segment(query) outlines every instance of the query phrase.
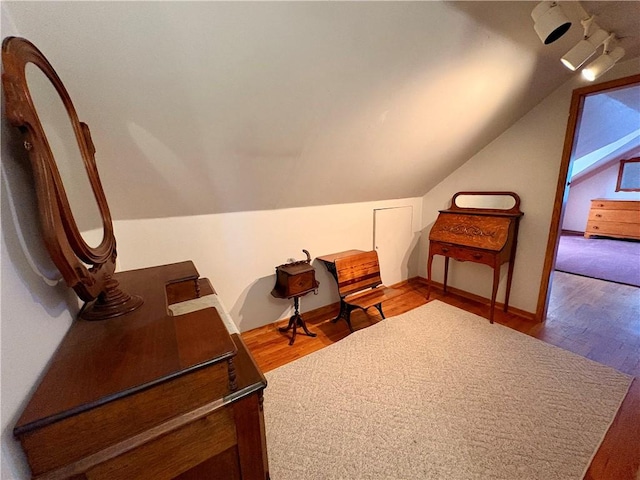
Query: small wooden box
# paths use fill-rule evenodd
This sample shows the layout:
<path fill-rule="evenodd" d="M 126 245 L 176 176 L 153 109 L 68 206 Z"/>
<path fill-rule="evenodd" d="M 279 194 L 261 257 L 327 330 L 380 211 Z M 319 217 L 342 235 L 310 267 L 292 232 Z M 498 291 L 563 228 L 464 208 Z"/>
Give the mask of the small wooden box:
<path fill-rule="evenodd" d="M 315 278 L 315 268 L 306 262 L 294 262 L 296 263 L 284 264 L 276 267 L 276 284 L 271 293 L 275 298 L 291 298 L 303 295 L 318 288 L 319 283 Z"/>

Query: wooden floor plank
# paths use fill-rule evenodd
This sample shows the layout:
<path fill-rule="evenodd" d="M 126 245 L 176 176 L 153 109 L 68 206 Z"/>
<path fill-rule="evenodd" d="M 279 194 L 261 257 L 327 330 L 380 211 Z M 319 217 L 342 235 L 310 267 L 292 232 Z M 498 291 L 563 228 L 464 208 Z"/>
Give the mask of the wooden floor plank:
<path fill-rule="evenodd" d="M 640 480 L 640 379 L 640 315 L 640 289 L 555 271 L 548 317 L 544 323 L 535 323 L 512 313 L 505 313 L 496 308 L 495 317 L 496 322 L 609 366 L 636 377 L 604 441 L 594 458 L 585 478 L 589 480 Z M 278 327 L 287 325 L 287 319 L 243 333 L 242 337 L 262 370 L 266 372 L 295 360 L 343 339 L 350 333 L 344 320 L 332 323 L 339 309 L 334 305 L 303 314 L 306 324 L 318 337 L 297 336 L 294 345 L 288 346 L 288 335 L 278 331 Z M 386 318 L 404 313 L 426 303 L 426 283 L 419 278 L 396 286 L 403 294 L 384 303 L 383 307 Z M 443 295 L 440 289 L 434 288 L 430 297 L 487 318 L 489 311 L 488 303 L 450 293 Z M 351 318 L 354 329 L 365 328 L 382 320 L 374 308 L 368 313 L 353 311 Z"/>

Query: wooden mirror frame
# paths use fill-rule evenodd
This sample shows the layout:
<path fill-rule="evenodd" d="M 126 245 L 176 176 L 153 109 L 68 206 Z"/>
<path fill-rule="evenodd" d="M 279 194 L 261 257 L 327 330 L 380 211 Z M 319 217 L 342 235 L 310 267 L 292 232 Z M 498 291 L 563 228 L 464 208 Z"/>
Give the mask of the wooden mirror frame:
<path fill-rule="evenodd" d="M 139 296 L 131 296 L 122 291 L 113 277 L 116 257 L 116 245 L 111 216 L 95 162 L 95 151 L 88 125 L 79 121 L 72 102 L 60 78 L 43 54 L 28 40 L 18 37 L 6 37 L 2 44 L 2 63 L 4 68 L 2 80 L 6 101 L 6 115 L 10 123 L 21 131 L 24 136 L 24 147 L 28 152 L 33 174 L 44 243 L 54 263 L 67 283 L 85 303 L 79 317 L 89 320 L 112 318 L 134 310 L 143 303 Z M 60 173 L 30 93 L 26 77 L 26 66 L 30 63 L 38 67 L 51 82 L 63 102 L 73 129 L 90 184 L 101 216 L 103 235 L 101 243 L 96 247 L 89 246 L 83 238 L 74 218 Z"/>
<path fill-rule="evenodd" d="M 451 203 L 450 210 L 455 211 L 471 211 L 478 210 L 484 212 L 501 213 L 518 215 L 521 214 L 520 207 L 521 200 L 518 194 L 508 191 L 462 191 L 454 194 Z M 513 206 L 506 208 L 488 208 L 466 207 L 459 206 L 456 200 L 461 196 L 476 196 L 480 197 L 485 196 L 502 196 L 511 197 L 513 200 Z"/>
<path fill-rule="evenodd" d="M 635 164 L 640 163 L 640 157 L 635 157 L 633 158 L 620 160 L 618 177 L 615 192 L 636 192 L 640 191 L 640 178 L 633 177 L 633 173 L 629 174 L 635 180 L 635 184 L 631 187 L 627 187 L 624 185 L 625 171 L 626 166 L 630 164 Z"/>

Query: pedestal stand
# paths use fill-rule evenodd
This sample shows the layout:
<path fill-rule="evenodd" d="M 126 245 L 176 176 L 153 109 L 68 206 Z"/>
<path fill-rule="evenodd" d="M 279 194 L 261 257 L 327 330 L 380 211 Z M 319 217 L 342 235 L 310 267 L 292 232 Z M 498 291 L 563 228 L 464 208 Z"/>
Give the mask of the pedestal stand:
<path fill-rule="evenodd" d="M 292 345 L 294 343 L 297 331 L 297 327 L 300 326 L 304 330 L 304 334 L 311 337 L 316 337 L 318 334 L 313 333 L 308 330 L 304 321 L 299 313 L 299 295 L 294 298 L 294 303 L 295 313 L 290 319 L 287 327 L 280 327 L 279 331 L 283 332 L 287 332 L 288 330 L 293 329 L 292 336 L 288 345 Z"/>
<path fill-rule="evenodd" d="M 294 298 L 294 303 L 295 313 L 290 319 L 287 327 L 281 327 L 278 331 L 285 332 L 293 328 L 292 336 L 288 345 L 294 344 L 298 325 L 302 328 L 305 334 L 311 337 L 316 337 L 316 334 L 309 332 L 299 312 L 299 298 L 313 291 L 317 293 L 319 283 L 315 278 L 315 268 L 310 264 L 311 260 L 308 251 L 302 250 L 307 256 L 307 261 L 299 261 L 281 265 L 276 268 L 276 283 L 270 295 L 279 298 L 287 299 Z"/>

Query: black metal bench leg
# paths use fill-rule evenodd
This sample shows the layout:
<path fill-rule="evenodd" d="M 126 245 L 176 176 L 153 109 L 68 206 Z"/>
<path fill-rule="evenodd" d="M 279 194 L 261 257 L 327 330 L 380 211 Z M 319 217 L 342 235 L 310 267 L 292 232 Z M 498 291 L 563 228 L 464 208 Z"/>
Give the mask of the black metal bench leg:
<path fill-rule="evenodd" d="M 384 316 L 381 303 L 377 304 L 375 306 L 379 312 L 383 320 L 384 318 L 385 320 L 385 316 Z"/>
<path fill-rule="evenodd" d="M 340 310 L 336 318 L 332 319 L 332 323 L 336 323 L 340 318 L 344 318 L 346 317 L 346 313 L 345 313 L 347 309 L 346 305 L 342 298 L 340 300 Z"/>
<path fill-rule="evenodd" d="M 347 305 L 346 306 L 343 317 L 345 319 L 349 329 L 352 334 L 354 332 L 350 319 L 350 315 L 353 308 L 348 305 Z"/>

